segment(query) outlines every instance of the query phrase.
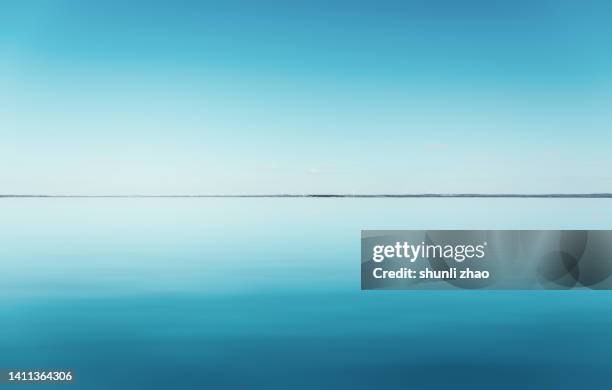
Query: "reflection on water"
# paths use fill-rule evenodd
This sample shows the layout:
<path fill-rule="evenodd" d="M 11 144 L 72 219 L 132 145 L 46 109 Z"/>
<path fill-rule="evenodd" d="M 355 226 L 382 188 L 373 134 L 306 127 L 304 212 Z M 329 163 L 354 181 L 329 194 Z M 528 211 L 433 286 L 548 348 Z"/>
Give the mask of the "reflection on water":
<path fill-rule="evenodd" d="M 612 201 L 601 199 L 5 199 L 0 202 L 0 239 L 3 270 L 0 274 L 0 325 L 0 367 L 75 367 L 78 388 L 325 388 L 433 388 L 454 385 L 515 388 L 526 381 L 538 387 L 603 386 L 612 352 L 612 313 L 609 309 L 612 293 L 592 291 L 476 292 L 359 291 L 360 229 L 611 229 Z"/>

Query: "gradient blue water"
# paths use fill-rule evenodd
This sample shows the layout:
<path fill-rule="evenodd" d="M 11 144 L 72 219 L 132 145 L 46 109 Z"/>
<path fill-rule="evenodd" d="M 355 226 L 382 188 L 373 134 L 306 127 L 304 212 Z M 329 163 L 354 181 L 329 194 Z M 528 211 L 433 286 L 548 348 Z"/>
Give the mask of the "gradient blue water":
<path fill-rule="evenodd" d="M 612 354 L 612 294 L 607 292 L 473 292 L 359 291 L 359 229 L 479 228 L 520 229 L 552 228 L 611 229 L 612 204 L 609 200 L 459 199 L 5 199 L 0 202 L 0 255 L 3 261 L 0 276 L 0 367 L 73 367 L 78 381 L 71 388 L 101 389 L 234 388 L 501 388 L 547 388 L 606 387 Z"/>

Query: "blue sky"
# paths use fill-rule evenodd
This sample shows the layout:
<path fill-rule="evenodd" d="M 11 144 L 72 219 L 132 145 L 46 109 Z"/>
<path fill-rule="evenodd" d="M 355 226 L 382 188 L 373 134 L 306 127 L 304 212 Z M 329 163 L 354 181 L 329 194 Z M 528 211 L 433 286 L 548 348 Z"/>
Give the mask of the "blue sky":
<path fill-rule="evenodd" d="M 157 193 L 166 194 L 349 192 L 612 192 L 612 50 L 612 3 L 605 1 L 314 1 L 304 2 L 258 1 L 197 2 L 179 1 L 24 1 L 2 1 L 0 10 L 0 193 L 113 194 Z"/>

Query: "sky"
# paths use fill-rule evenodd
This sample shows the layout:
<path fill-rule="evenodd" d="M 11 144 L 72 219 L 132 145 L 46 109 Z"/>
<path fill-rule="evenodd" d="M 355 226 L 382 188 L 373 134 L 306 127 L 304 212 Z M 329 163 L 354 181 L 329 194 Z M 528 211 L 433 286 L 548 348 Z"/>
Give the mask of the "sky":
<path fill-rule="evenodd" d="M 450 0 L 416 1 L 157 1 L 6 0 L 0 3 L 0 194 L 176 194 L 518 192 L 612 192 L 612 23 L 612 4 L 608 1 L 454 1 Z"/>

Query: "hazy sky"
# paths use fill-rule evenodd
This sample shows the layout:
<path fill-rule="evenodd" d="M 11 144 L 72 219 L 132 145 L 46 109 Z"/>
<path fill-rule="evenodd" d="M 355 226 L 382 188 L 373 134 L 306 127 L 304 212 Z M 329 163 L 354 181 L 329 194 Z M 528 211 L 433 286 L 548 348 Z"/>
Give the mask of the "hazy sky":
<path fill-rule="evenodd" d="M 608 1 L 324 1 L 132 1 L 9 1 L 0 2 L 0 193 L 108 194 L 365 192 L 612 192 L 612 2 Z"/>

